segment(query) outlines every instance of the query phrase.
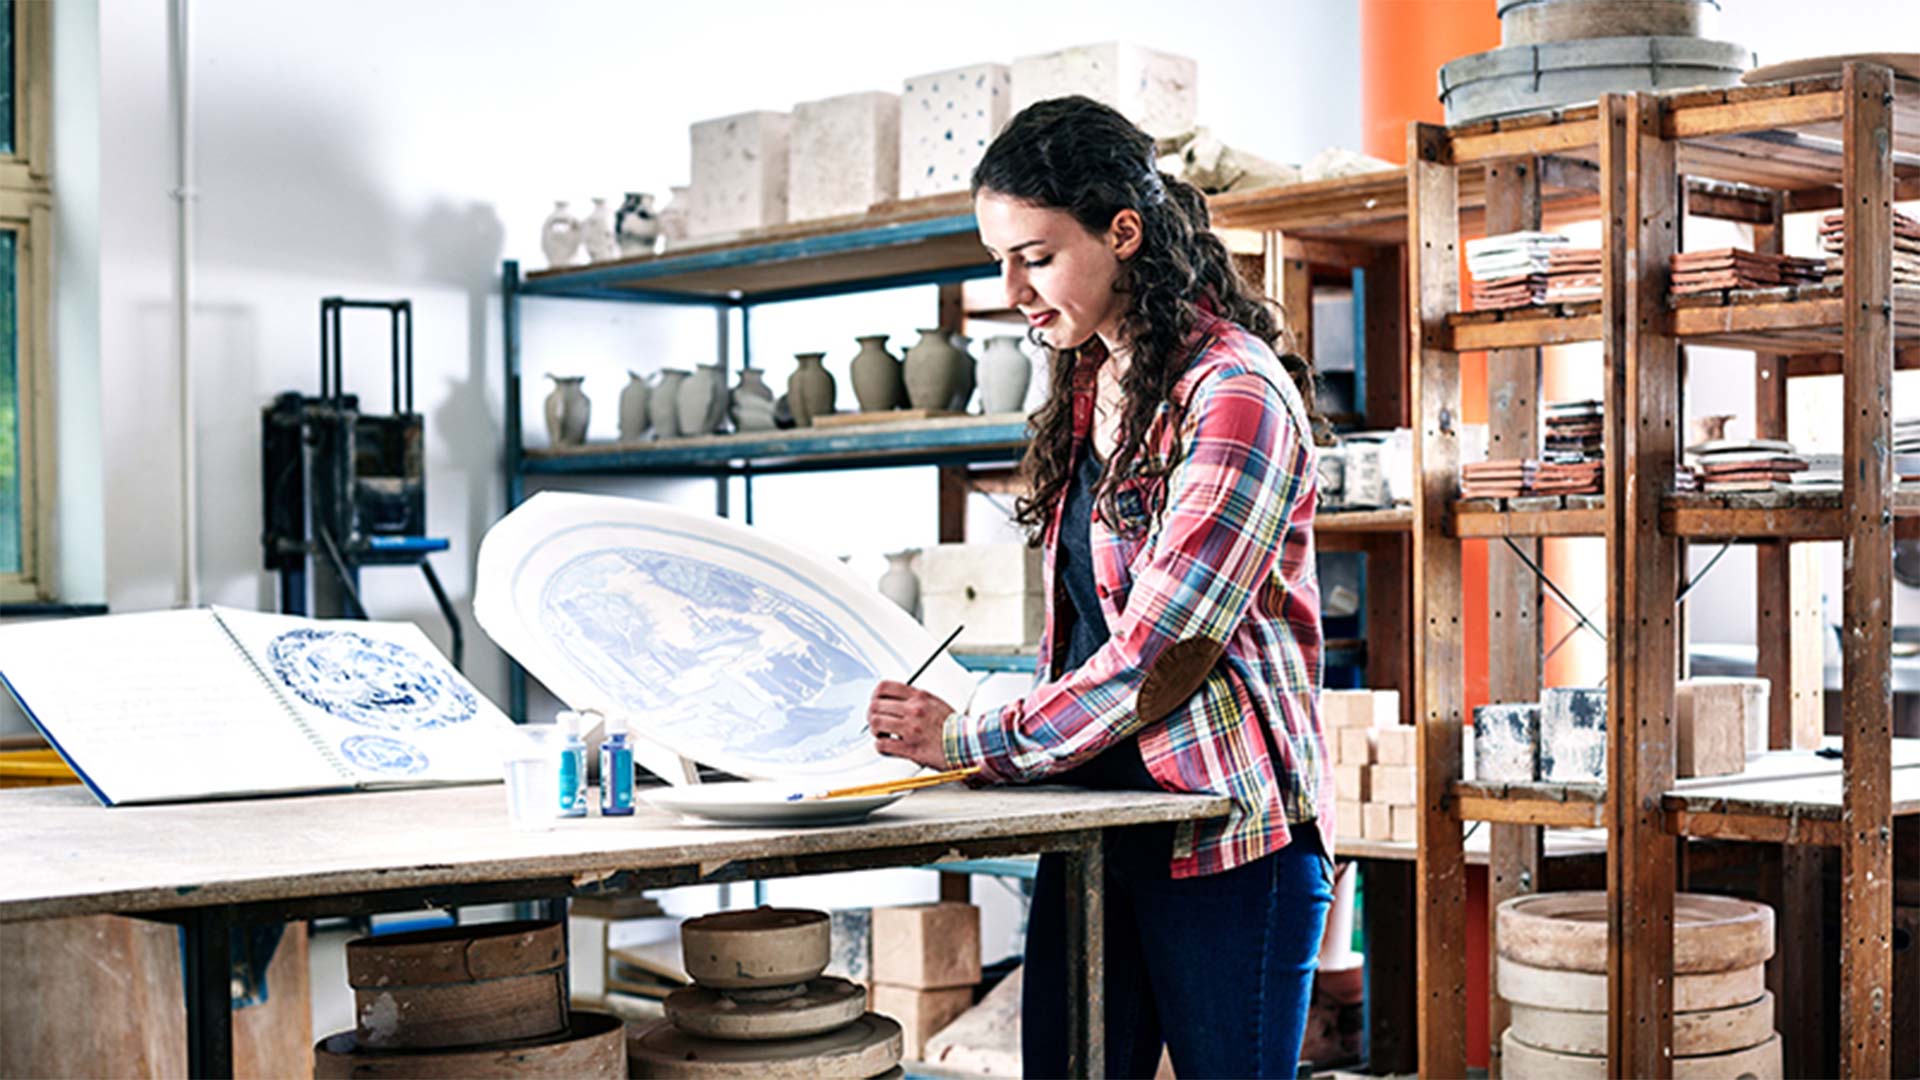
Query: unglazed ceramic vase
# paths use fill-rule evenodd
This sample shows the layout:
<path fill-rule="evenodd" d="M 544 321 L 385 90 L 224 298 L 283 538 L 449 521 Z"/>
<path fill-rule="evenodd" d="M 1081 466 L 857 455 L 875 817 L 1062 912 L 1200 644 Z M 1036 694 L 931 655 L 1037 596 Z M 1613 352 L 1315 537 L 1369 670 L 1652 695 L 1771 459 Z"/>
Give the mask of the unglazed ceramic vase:
<path fill-rule="evenodd" d="M 675 438 L 682 434 L 678 422 L 677 396 L 682 383 L 689 377 L 690 373 L 681 369 L 662 369 L 658 382 L 653 388 L 648 412 L 657 439 Z"/>
<path fill-rule="evenodd" d="M 727 411 L 727 394 L 724 368 L 718 364 L 710 365 L 698 365 L 694 373 L 680 383 L 676 393 L 676 413 L 680 434 L 684 436 L 712 434 L 720 430 Z"/>
<path fill-rule="evenodd" d="M 901 361 L 886 349 L 887 335 L 870 335 L 855 338 L 861 347 L 851 363 L 851 376 L 856 396 L 862 412 L 884 412 L 904 406 L 907 399 Z"/>
<path fill-rule="evenodd" d="M 582 237 L 582 222 L 572 214 L 569 202 L 557 199 L 553 212 L 543 221 L 541 245 L 550 268 L 570 266 L 578 261 Z"/>
<path fill-rule="evenodd" d="M 833 377 L 822 365 L 824 353 L 803 353 L 795 355 L 799 365 L 788 384 L 789 405 L 798 426 L 811 426 L 816 417 L 830 415 L 835 411 L 836 385 Z"/>
<path fill-rule="evenodd" d="M 979 364 L 979 387 L 983 412 L 989 414 L 1015 413 L 1023 410 L 1033 371 L 1032 361 L 1021 347 L 1022 338 L 1016 335 L 997 335 L 989 338 Z"/>
<path fill-rule="evenodd" d="M 949 336 L 949 341 L 960 355 L 956 361 L 957 383 L 954 394 L 947 406 L 951 410 L 963 413 L 967 411 L 977 383 L 977 361 L 968 348 L 972 341 L 965 335 L 954 333 Z"/>
<path fill-rule="evenodd" d="M 730 394 L 730 414 L 736 430 L 742 432 L 766 431 L 775 429 L 775 394 L 765 383 L 761 369 L 750 368 L 741 369 L 739 381 Z"/>
<path fill-rule="evenodd" d="M 652 194 L 628 192 L 615 216 L 615 231 L 621 257 L 630 257 L 653 254 L 656 250 L 661 230 Z"/>
<path fill-rule="evenodd" d="M 670 201 L 658 214 L 659 229 L 663 247 L 670 249 L 685 242 L 689 236 L 689 218 L 691 203 L 689 186 L 670 186 Z"/>
<path fill-rule="evenodd" d="M 948 408 L 959 390 L 961 365 L 965 362 L 965 354 L 955 348 L 940 329 L 922 329 L 920 339 L 905 353 L 904 378 L 910 405 L 915 409 L 938 410 Z"/>
<path fill-rule="evenodd" d="M 629 370 L 629 382 L 623 389 L 619 399 L 619 438 L 621 442 L 633 442 L 643 438 L 650 425 L 649 410 L 652 389 L 641 374 Z"/>
<path fill-rule="evenodd" d="M 616 232 L 616 221 L 614 209 L 605 198 L 592 198 L 592 210 L 582 221 L 581 236 L 589 260 L 595 262 L 613 260 L 621 257 Z"/>
<path fill-rule="evenodd" d="M 556 385 L 545 400 L 545 418 L 551 445 L 557 446 L 576 446 L 584 442 L 591 411 L 591 403 L 582 390 L 583 376 L 560 376 L 548 374 Z"/>
<path fill-rule="evenodd" d="M 918 549 L 907 549 L 902 551 L 886 554 L 890 566 L 878 582 L 879 591 L 885 596 L 914 617 L 920 617 L 920 581 L 912 565 L 913 560 L 919 553 Z"/>

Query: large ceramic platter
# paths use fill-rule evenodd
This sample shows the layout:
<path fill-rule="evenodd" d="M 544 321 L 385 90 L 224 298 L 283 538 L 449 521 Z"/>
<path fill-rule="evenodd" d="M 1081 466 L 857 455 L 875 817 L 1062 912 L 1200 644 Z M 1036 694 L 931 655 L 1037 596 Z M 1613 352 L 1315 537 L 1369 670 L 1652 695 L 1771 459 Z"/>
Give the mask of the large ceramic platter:
<path fill-rule="evenodd" d="M 845 824 L 856 822 L 904 797 L 905 793 L 825 799 L 792 798 L 795 794 L 807 795 L 802 786 L 787 782 L 723 782 L 688 786 L 641 789 L 638 797 L 654 808 L 692 818 L 724 824 L 776 826 Z"/>
<path fill-rule="evenodd" d="M 858 783 L 912 775 L 918 767 L 874 751 L 865 713 L 873 688 L 882 679 L 905 679 L 934 650 L 940 639 L 835 560 L 796 549 L 735 523 L 638 500 L 543 491 L 489 529 L 479 551 L 475 618 L 498 645 L 572 708 L 625 711 L 640 735 L 692 760 L 744 778 Z M 943 655 L 915 683 L 964 710 L 975 684 L 964 668 Z"/>

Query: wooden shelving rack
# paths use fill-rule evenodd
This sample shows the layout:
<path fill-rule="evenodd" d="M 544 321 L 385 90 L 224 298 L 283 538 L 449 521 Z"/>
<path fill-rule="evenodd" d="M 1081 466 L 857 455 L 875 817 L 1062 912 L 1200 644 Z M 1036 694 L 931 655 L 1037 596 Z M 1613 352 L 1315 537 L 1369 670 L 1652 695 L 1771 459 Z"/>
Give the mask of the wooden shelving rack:
<path fill-rule="evenodd" d="M 1920 294 L 1891 284 L 1891 201 L 1920 196 L 1920 87 L 1876 65 L 1847 64 L 1842 75 L 1726 90 L 1605 96 L 1595 105 L 1457 127 L 1412 126 L 1406 176 L 1417 498 L 1413 510 L 1415 666 L 1422 769 L 1417 911 L 1420 1074 L 1449 1077 L 1466 1073 L 1463 820 L 1492 821 L 1492 904 L 1537 882 L 1541 826 L 1603 826 L 1608 830 L 1610 1074 L 1652 1077 L 1672 1075 L 1672 920 L 1682 836 L 1784 843 L 1789 889 L 1818 891 L 1817 844 L 1839 847 L 1841 870 L 1841 1071 L 1850 1076 L 1887 1076 L 1892 1043 L 1891 958 L 1894 815 L 1920 813 L 1920 762 L 1893 760 L 1890 666 L 1893 542 L 1897 519 L 1920 513 L 1920 502 L 1895 488 L 1890 468 L 1892 371 L 1920 357 Z M 1461 538 L 1605 536 L 1609 783 L 1601 786 L 1462 784 Z M 1767 784 L 1675 783 L 1674 689 L 1685 635 L 1676 608 L 1689 538 L 1757 542 L 1761 600 L 1760 673 L 1774 682 Z M 1798 372 L 1843 375 L 1845 485 L 1839 497 L 1741 499 L 1668 493 L 1683 431 L 1681 343 L 1711 343 L 1759 351 L 1756 435 L 1784 435 L 1787 377 Z M 1540 345 L 1598 340 L 1606 363 L 1605 498 L 1458 502 L 1459 352 L 1487 348 L 1493 457 L 1535 455 Z M 1476 184 L 1487 232 L 1536 227 L 1545 218 L 1538 157 L 1585 161 L 1597 178 L 1605 277 L 1601 301 L 1502 315 L 1460 313 L 1459 250 Z M 1778 250 L 1782 214 L 1841 207 L 1849 213 L 1842 285 L 1820 290 L 1756 290 L 1713 300 L 1669 302 L 1666 271 L 1688 212 L 1751 222 L 1758 246 Z M 1792 540 L 1843 540 L 1850 566 L 1843 587 L 1843 760 L 1838 775 L 1803 749 L 1819 737 L 1817 687 L 1793 650 L 1811 651 L 1819 617 L 1792 565 Z M 1490 559 L 1492 700 L 1530 700 L 1540 692 L 1539 589 L 1530 572 Z M 1796 978 L 1776 1026 L 1786 1035 L 1810 984 Z M 1806 1046 L 1788 1049 L 1788 1075 L 1821 1072 Z M 1805 963 L 1804 941 L 1783 948 L 1786 964 Z"/>

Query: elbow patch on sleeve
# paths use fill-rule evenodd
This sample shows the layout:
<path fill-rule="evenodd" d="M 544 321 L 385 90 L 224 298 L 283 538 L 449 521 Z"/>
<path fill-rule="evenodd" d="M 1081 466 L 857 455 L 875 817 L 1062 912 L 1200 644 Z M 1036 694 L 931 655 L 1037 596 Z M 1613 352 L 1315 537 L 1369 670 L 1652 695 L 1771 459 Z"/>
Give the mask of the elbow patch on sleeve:
<path fill-rule="evenodd" d="M 1197 691 L 1225 650 L 1222 643 L 1203 637 L 1194 637 L 1177 642 L 1163 651 L 1149 669 L 1138 693 L 1137 710 L 1142 724 L 1149 724 L 1162 719 L 1184 703 Z"/>

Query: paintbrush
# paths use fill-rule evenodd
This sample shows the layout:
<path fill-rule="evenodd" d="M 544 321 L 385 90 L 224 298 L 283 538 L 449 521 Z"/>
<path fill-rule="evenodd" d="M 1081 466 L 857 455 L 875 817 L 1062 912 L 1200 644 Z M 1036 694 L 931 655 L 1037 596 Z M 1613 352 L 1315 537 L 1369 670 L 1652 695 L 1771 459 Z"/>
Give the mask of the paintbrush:
<path fill-rule="evenodd" d="M 945 783 L 972 774 L 978 767 L 973 767 L 896 780 L 831 790 L 811 795 L 796 793 L 788 796 L 788 801 L 891 794 Z M 965 628 L 963 623 L 952 631 L 905 681 L 905 685 L 911 686 L 952 643 Z"/>

